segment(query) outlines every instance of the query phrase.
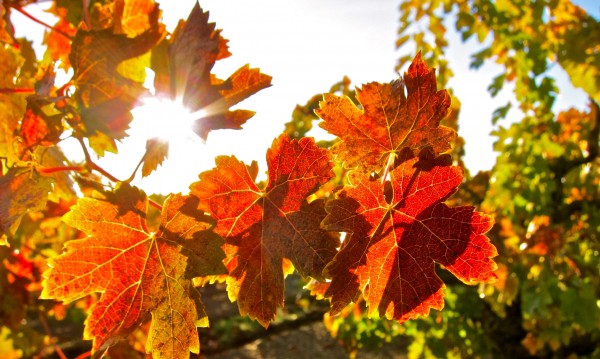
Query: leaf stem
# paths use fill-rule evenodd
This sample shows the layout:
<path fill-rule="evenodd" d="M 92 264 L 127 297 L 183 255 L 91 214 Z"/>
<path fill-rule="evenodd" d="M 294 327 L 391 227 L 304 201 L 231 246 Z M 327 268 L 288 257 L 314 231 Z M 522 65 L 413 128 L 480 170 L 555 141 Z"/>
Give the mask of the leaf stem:
<path fill-rule="evenodd" d="M 73 136 L 77 139 L 81 146 L 84 153 L 85 158 L 87 166 L 91 169 L 89 170 L 94 170 L 98 172 L 113 182 L 122 182 L 114 176 L 108 172 L 98 165 L 92 160 L 88 150 L 84 143 L 82 138 L 79 136 Z"/>
<path fill-rule="evenodd" d="M 27 94 L 31 94 L 35 93 L 35 90 L 32 88 L 0 88 L 0 93 L 10 93 Z"/>
<path fill-rule="evenodd" d="M 148 199 L 148 204 L 157 209 L 161 212 L 162 212 L 162 206 L 160 204 L 153 200 L 149 198 Z"/>
<path fill-rule="evenodd" d="M 137 172 L 147 156 L 147 151 L 146 151 L 138 163 L 131 176 L 125 181 L 129 183 L 130 182 L 134 179 L 137 173 Z"/>
<path fill-rule="evenodd" d="M 73 38 L 64 32 L 38 19 L 24 10 L 21 6 L 17 4 L 13 4 L 11 7 L 15 10 L 19 12 L 31 20 L 65 37 L 70 40 L 73 40 L 71 39 Z"/>
<path fill-rule="evenodd" d="M 83 172 L 87 169 L 81 166 L 65 166 L 49 167 L 37 166 L 36 169 L 39 173 L 46 174 L 48 174 L 58 172 L 66 172 L 68 171 Z"/>
<path fill-rule="evenodd" d="M 82 0 L 83 6 L 83 21 L 85 24 L 87 28 L 87 30 L 91 30 L 92 27 L 91 24 L 89 12 L 89 6 L 90 0 Z"/>

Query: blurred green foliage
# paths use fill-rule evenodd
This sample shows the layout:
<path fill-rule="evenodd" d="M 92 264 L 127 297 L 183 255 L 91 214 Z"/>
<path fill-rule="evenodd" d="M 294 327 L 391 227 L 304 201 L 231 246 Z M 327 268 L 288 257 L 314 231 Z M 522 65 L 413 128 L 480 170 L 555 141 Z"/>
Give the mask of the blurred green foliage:
<path fill-rule="evenodd" d="M 524 116 L 519 122 L 499 126 L 492 134 L 496 139 L 494 150 L 499 154 L 492 171 L 466 177 L 466 184 L 449 200 L 461 205 L 474 205 L 495 216 L 497 224 L 488 235 L 499 250 L 497 283 L 470 287 L 439 274 L 447 284 L 445 308 L 427 318 L 396 325 L 377 318 L 365 318 L 358 303 L 343 315 L 326 321 L 331 331 L 346 343 L 349 353 L 402 335 L 411 339 L 409 358 L 553 357 L 600 357 L 600 186 L 599 134 L 600 124 L 600 23 L 568 0 L 402 0 L 400 6 L 401 13 L 397 47 L 412 46 L 421 51 L 429 65 L 438 68 L 438 83 L 443 89 L 453 74 L 445 55 L 449 45 L 446 25 L 453 24 L 465 42 L 474 37 L 480 46 L 472 56 L 471 67 L 477 69 L 487 62 L 494 62 L 502 67 L 502 72 L 493 78 L 487 90 L 493 97 L 508 83 L 514 84 L 514 100 L 496 110 L 491 120 L 496 125 L 516 103 Z M 559 65 L 568 75 L 573 85 L 582 89 L 589 95 L 589 107 L 584 111 L 573 109 L 556 114 L 554 104 L 560 89 L 550 70 Z M 456 164 L 463 153 L 461 139 L 454 154 Z M 404 67 L 412 57 L 399 58 L 398 68 Z M 375 336 L 386 340 L 373 341 Z M 459 113 L 459 106 L 451 113 Z"/>

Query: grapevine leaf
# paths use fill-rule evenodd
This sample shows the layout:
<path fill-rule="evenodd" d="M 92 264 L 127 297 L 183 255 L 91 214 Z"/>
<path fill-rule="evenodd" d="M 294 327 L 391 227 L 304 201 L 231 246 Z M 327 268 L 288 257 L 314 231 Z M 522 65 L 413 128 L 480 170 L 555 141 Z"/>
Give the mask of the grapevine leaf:
<path fill-rule="evenodd" d="M 349 173 L 351 185 L 341 190 L 327 206 L 328 215 L 323 222 L 325 229 L 349 233 L 340 251 L 325 270 L 332 279 L 325 296 L 331 298 L 332 312 L 337 315 L 349 302 L 356 301 L 362 291 L 369 309 L 369 316 L 376 312 L 401 322 L 420 316 L 427 316 L 430 308 L 439 309 L 443 307 L 443 283 L 435 272 L 435 262 L 439 263 L 461 280 L 467 284 L 479 281 L 492 281 L 495 277 L 493 272 L 497 265 L 489 258 L 496 256 L 497 251 L 484 234 L 491 228 L 493 220 L 490 216 L 474 211 L 473 207 L 449 207 L 442 202 L 456 191 L 463 178 L 462 168 L 446 164 L 451 161 L 449 156 L 441 156 L 436 159 L 416 158 L 408 159 L 390 172 L 390 181 L 383 187 L 380 181 L 371 181 L 368 174 L 356 171 Z"/>
<path fill-rule="evenodd" d="M 18 132 L 19 123 L 23 116 L 26 106 L 25 97 L 19 94 L 0 93 L 0 112 L 2 116 L 0 123 L 0 158 L 6 159 L 6 163 L 9 167 L 19 160 L 19 154 L 18 143 L 14 139 L 15 132 Z M 2 70 L 0 73 L 0 88 L 12 88 L 20 86 L 20 75 L 22 75 L 22 67 L 25 61 L 18 50 L 10 46 L 0 46 L 0 67 Z"/>
<path fill-rule="evenodd" d="M 33 108 L 29 107 L 26 111 L 21 124 L 20 133 L 27 147 L 32 147 L 37 145 L 50 146 L 59 142 L 63 129 L 59 117 L 47 117 Z"/>
<path fill-rule="evenodd" d="M 144 157 L 144 163 L 142 167 L 142 176 L 145 177 L 149 175 L 152 171 L 156 170 L 158 166 L 162 164 L 164 160 L 168 157 L 169 144 L 168 143 L 157 138 L 153 138 L 146 141 L 146 153 Z"/>
<path fill-rule="evenodd" d="M 23 215 L 30 211 L 36 211 L 44 209 L 48 197 L 48 193 L 52 190 L 52 179 L 38 175 L 38 173 L 27 168 L 12 168 L 5 175 L 0 177 L 0 234 L 9 236 L 13 234 L 17 228 Z"/>
<path fill-rule="evenodd" d="M 81 116 L 89 135 L 93 135 L 96 131 L 103 133 L 112 139 L 119 139 L 123 138 L 131 120 L 130 110 L 145 90 L 141 84 L 119 73 L 117 67 L 125 61 L 142 55 L 147 52 L 157 44 L 163 36 L 164 30 L 162 26 L 158 24 L 159 6 L 155 6 L 153 11 L 148 15 L 148 20 L 152 26 L 138 36 L 131 38 L 123 34 L 115 34 L 112 28 L 88 31 L 80 28 L 73 40 L 69 59 L 74 69 L 77 89 L 76 97 L 81 108 Z"/>
<path fill-rule="evenodd" d="M 243 66 L 223 82 L 210 73 L 217 60 L 230 56 L 227 46 L 227 41 L 221 35 L 221 30 L 215 30 L 215 24 L 208 22 L 209 15 L 196 3 L 186 22 L 181 24 L 175 31 L 168 51 L 158 51 L 153 54 L 153 63 L 157 64 L 155 69 L 157 73 L 155 88 L 160 89 L 169 89 L 171 98 L 181 99 L 184 105 L 192 112 L 203 111 L 195 125 L 195 131 L 201 138 L 206 139 L 209 132 L 216 129 L 239 129 L 255 112 L 245 110 L 229 110 L 229 108 L 261 90 L 271 85 L 271 76 L 260 73 L 259 69 L 251 68 L 247 65 Z M 164 85 L 168 80 L 169 86 Z"/>
<path fill-rule="evenodd" d="M 147 231 L 145 218 L 147 200 L 144 194 L 135 188 L 123 185 L 107 200 L 82 198 L 62 220 L 86 234 L 86 238 L 67 242 L 65 253 L 50 261 L 50 268 L 44 275 L 42 298 L 50 298 L 70 302 L 95 292 L 102 293 L 98 302 L 91 307 L 83 338 L 93 340 L 93 352 L 102 352 L 136 328 L 151 316 L 152 320 L 146 347 L 155 357 L 187 358 L 190 352 L 199 353 L 199 344 L 196 326 L 208 326 L 208 321 L 199 294 L 192 284 L 193 276 L 217 274 L 221 272 L 222 250 L 215 244 L 216 236 L 209 230 L 210 224 L 199 215 L 189 210 L 189 198 L 179 195 L 169 197 L 163 207 L 160 229 L 155 234 Z"/>
<path fill-rule="evenodd" d="M 116 0 L 114 4 L 113 14 L 114 28 L 114 33 L 123 33 L 130 37 L 134 37 L 139 35 L 153 27 L 153 25 L 150 20 L 151 14 L 155 11 L 156 3 L 152 0 Z"/>
<path fill-rule="evenodd" d="M 43 58 L 48 62 L 61 61 L 61 67 L 67 68 L 70 66 L 69 55 L 71 48 L 71 39 L 65 35 L 73 37 L 77 31 L 76 27 L 67 20 L 68 10 L 63 7 L 57 7 L 56 12 L 59 17 L 58 22 L 53 26 L 53 30 L 45 32 L 43 42 L 46 46 L 46 51 Z"/>
<path fill-rule="evenodd" d="M 58 202 L 62 199 L 70 200 L 76 198 L 77 194 L 74 189 L 74 182 L 70 173 L 65 171 L 57 171 L 59 172 L 48 173 L 44 176 L 53 179 L 53 185 L 52 190 L 49 194 L 48 199 L 54 202 Z M 34 153 L 34 159 L 38 165 L 49 168 L 56 167 L 67 166 L 69 162 L 61 148 L 57 146 L 50 147 L 37 147 Z"/>
<path fill-rule="evenodd" d="M 4 7 L 4 2 L 0 2 L 0 43 L 13 44 L 14 42 L 14 30 L 12 25 L 10 21 L 10 12 Z"/>
<path fill-rule="evenodd" d="M 217 219 L 215 231 L 226 239 L 225 249 L 230 276 L 227 281 L 230 298 L 238 301 L 240 313 L 256 319 L 265 327 L 274 319 L 277 307 L 283 306 L 284 286 L 284 272 L 289 272 L 281 267 L 289 267 L 285 259 L 289 259 L 302 275 L 323 278 L 322 270 L 335 254 L 339 241 L 336 237 L 320 228 L 320 223 L 325 216 L 324 205 L 322 199 L 307 203 L 305 198 L 333 176 L 327 150 L 318 148 L 313 139 L 290 140 L 287 135 L 283 135 L 274 141 L 267 153 L 269 176 L 268 184 L 263 192 L 255 183 L 256 166 L 247 166 L 234 157 L 221 156 L 216 158 L 216 168 L 200 174 L 200 181 L 191 185 L 192 195 L 199 198 L 199 208 Z"/>
<path fill-rule="evenodd" d="M 413 61 L 403 79 L 384 84 L 370 83 L 356 90 L 356 97 L 362 106 L 361 110 L 347 97 L 341 97 L 331 94 L 325 94 L 319 108 L 316 112 L 324 121 L 320 123 L 321 127 L 343 140 L 332 147 L 332 151 L 349 167 L 358 167 L 365 170 L 376 171 L 383 167 L 391 156 L 397 156 L 403 148 L 410 148 L 416 156 L 422 148 L 432 147 L 437 155 L 450 149 L 450 142 L 455 138 L 455 131 L 439 124 L 447 113 L 450 105 L 450 97 L 445 90 L 437 91 L 434 69 L 429 69 L 419 53 Z"/>

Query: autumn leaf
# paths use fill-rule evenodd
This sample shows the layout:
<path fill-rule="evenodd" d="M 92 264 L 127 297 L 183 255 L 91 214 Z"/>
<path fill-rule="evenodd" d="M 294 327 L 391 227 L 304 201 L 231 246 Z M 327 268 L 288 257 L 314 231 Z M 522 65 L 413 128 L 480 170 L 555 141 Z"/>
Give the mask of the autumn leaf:
<path fill-rule="evenodd" d="M 174 99 L 180 99 L 191 112 L 201 111 L 203 115 L 196 122 L 194 130 L 201 138 L 206 139 L 209 132 L 216 129 L 240 129 L 245 122 L 255 114 L 247 110 L 230 110 L 229 108 L 261 90 L 271 85 L 271 77 L 261 73 L 259 69 L 251 68 L 247 65 L 243 66 L 225 80 L 218 79 L 210 73 L 216 61 L 230 56 L 227 46 L 227 41 L 221 35 L 221 31 L 215 29 L 215 24 L 208 22 L 209 15 L 196 3 L 186 22 L 182 22 L 173 34 L 171 43 L 153 53 L 153 67 L 157 73 L 155 87 L 164 92 Z"/>
<path fill-rule="evenodd" d="M 18 147 L 14 140 L 15 131 L 18 133 L 19 123 L 23 116 L 26 106 L 26 102 L 25 97 L 20 94 L 0 93 L 0 112 L 2 115 L 2 120 L 0 120 L 0 158 L 6 159 L 6 164 L 10 166 L 20 159 L 20 152 Z M 23 73 L 21 70 L 25 60 L 17 50 L 11 46 L 0 46 L 0 77 L 0 88 L 13 88 L 23 86 L 21 82 Z"/>
<path fill-rule="evenodd" d="M 274 319 L 277 307 L 283 307 L 284 285 L 285 259 L 289 259 L 302 275 L 323 279 L 322 270 L 334 255 L 339 242 L 337 238 L 319 227 L 325 215 L 322 199 L 307 203 L 305 198 L 333 176 L 327 150 L 319 148 L 310 137 L 298 141 L 289 139 L 285 134 L 274 141 L 267 153 L 268 183 L 263 191 L 255 184 L 257 165 L 247 166 L 234 157 L 221 156 L 216 158 L 216 168 L 200 174 L 200 181 L 191 185 L 191 193 L 199 199 L 199 208 L 217 219 L 215 231 L 226 239 L 225 249 L 230 276 L 227 280 L 229 296 L 233 300 L 237 300 L 240 312 L 258 320 L 265 327 Z"/>
<path fill-rule="evenodd" d="M 88 237 L 68 242 L 65 246 L 66 252 L 50 261 L 50 268 L 44 275 L 42 298 L 59 300 L 70 302 L 96 292 L 101 293 L 100 299 L 89 311 L 83 338 L 93 340 L 93 352 L 101 352 L 128 334 L 151 316 L 152 320 L 146 348 L 156 358 L 187 358 L 190 352 L 199 353 L 199 344 L 196 326 L 208 326 L 208 321 L 199 294 L 192 284 L 192 277 L 222 273 L 224 269 L 220 261 L 223 257 L 216 235 L 209 230 L 211 225 L 197 212 L 195 200 L 179 195 L 173 195 L 167 199 L 163 207 L 160 229 L 155 233 L 147 231 L 145 217 L 147 200 L 144 194 L 135 188 L 124 185 L 108 200 L 82 198 L 63 219 L 69 225 L 81 230 Z"/>
<path fill-rule="evenodd" d="M 27 147 L 32 147 L 37 145 L 48 146 L 58 143 L 63 129 L 59 118 L 53 117 L 48 117 L 44 118 L 43 114 L 38 112 L 31 108 L 28 108 L 22 121 L 20 132 L 23 139 Z"/>
<path fill-rule="evenodd" d="M 75 83 L 77 87 L 76 98 L 80 108 L 80 113 L 88 135 L 94 135 L 97 131 L 108 137 L 107 141 L 123 138 L 132 118 L 130 112 L 140 96 L 146 92 L 141 83 L 124 75 L 118 71 L 118 66 L 127 60 L 133 59 L 146 53 L 160 41 L 164 33 L 164 27 L 158 24 L 158 5 L 148 16 L 151 27 L 139 35 L 131 38 L 123 34 L 115 34 L 112 28 L 88 31 L 80 28 L 73 41 L 69 58 L 74 70 Z M 109 143 L 105 148 L 111 148 Z"/>
<path fill-rule="evenodd" d="M 440 264 L 466 284 L 494 280 L 495 263 L 489 258 L 497 255 L 496 249 L 484 234 L 490 229 L 493 223 L 492 217 L 475 211 L 473 207 L 449 207 L 443 202 L 456 191 L 463 178 L 462 168 L 449 165 L 450 156 L 436 158 L 414 158 L 406 160 L 390 172 L 390 180 L 385 187 L 378 181 L 371 181 L 368 174 L 355 171 L 349 173 L 350 185 L 341 190 L 327 206 L 328 214 L 323 223 L 326 230 L 349 233 L 339 252 L 325 270 L 332 279 L 324 297 L 331 298 L 331 312 L 337 315 L 348 303 L 356 301 L 362 292 L 368 306 L 369 315 L 379 312 L 382 316 L 402 322 L 420 316 L 427 316 L 431 307 L 440 310 L 443 306 L 443 283 L 435 272 L 435 262 Z"/>
<path fill-rule="evenodd" d="M 38 211 L 44 209 L 48 197 L 48 193 L 52 190 L 52 179 L 41 176 L 36 172 L 29 168 L 15 168 L 9 170 L 4 176 L 0 176 L 0 234 L 10 236 L 16 231 L 23 216 L 30 211 Z"/>
<path fill-rule="evenodd" d="M 330 133 L 342 139 L 331 149 L 347 167 L 356 167 L 371 171 L 378 171 L 388 163 L 390 156 L 397 157 L 403 148 L 410 148 L 416 156 L 422 148 L 432 147 L 437 155 L 450 149 L 450 142 L 455 138 L 455 131 L 438 124 L 446 116 L 450 103 L 450 97 L 445 90 L 437 91 L 437 87 L 434 69 L 429 69 L 419 53 L 413 61 L 403 79 L 396 80 L 388 84 L 369 83 L 356 90 L 356 97 L 362 106 L 361 110 L 347 97 L 325 94 L 319 108 L 315 113 L 324 120 L 319 125 Z"/>
<path fill-rule="evenodd" d="M 154 26 L 149 20 L 156 7 L 156 3 L 152 0 L 116 0 L 114 3 L 113 16 L 114 28 L 114 32 L 118 34 L 123 33 L 130 37 L 135 37 L 150 29 Z"/>
<path fill-rule="evenodd" d="M 144 156 L 143 164 L 142 169 L 142 177 L 148 176 L 152 171 L 156 170 L 158 166 L 162 164 L 164 160 L 168 157 L 169 144 L 168 143 L 157 138 L 147 139 L 146 146 L 146 152 Z"/>
<path fill-rule="evenodd" d="M 66 69 L 70 67 L 69 54 L 71 50 L 71 38 L 74 37 L 77 31 L 76 27 L 67 20 L 68 8 L 55 6 L 55 12 L 59 19 L 52 29 L 46 32 L 45 31 L 43 43 L 46 45 L 46 51 L 44 55 L 44 60 L 49 63 L 60 60 L 61 62 L 60 66 Z"/>
<path fill-rule="evenodd" d="M 4 7 L 4 2 L 0 2 L 0 43 L 10 44 L 14 44 L 14 30 L 9 18 L 11 13 Z"/>
<path fill-rule="evenodd" d="M 77 194 L 74 188 L 74 181 L 71 173 L 63 171 L 45 173 L 44 176 L 52 179 L 53 183 L 52 190 L 49 194 L 48 199 L 54 202 L 60 202 L 61 199 L 71 200 L 77 198 Z M 70 165 L 69 164 L 69 160 L 63 152 L 61 148 L 57 146 L 50 147 L 38 147 L 33 153 L 34 159 L 39 166 L 47 168 L 58 168 Z"/>

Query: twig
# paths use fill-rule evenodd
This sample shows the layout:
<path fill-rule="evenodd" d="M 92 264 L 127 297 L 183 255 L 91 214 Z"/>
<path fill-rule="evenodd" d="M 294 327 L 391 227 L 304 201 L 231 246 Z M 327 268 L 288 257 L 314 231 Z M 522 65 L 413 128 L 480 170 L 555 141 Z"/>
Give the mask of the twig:
<path fill-rule="evenodd" d="M 36 18 L 23 9 L 20 5 L 12 5 L 11 7 L 33 21 L 65 37 L 70 40 L 72 40 L 72 37 L 64 32 Z"/>
<path fill-rule="evenodd" d="M 47 336 L 51 338 L 53 338 L 54 337 L 51 332 L 47 322 L 47 320 L 43 312 L 39 310 L 39 316 L 40 322 L 42 325 Z M 53 346 L 58 356 L 62 359 L 67 359 L 67 358 L 59 346 L 55 343 L 53 343 Z"/>
<path fill-rule="evenodd" d="M 90 357 L 91 357 L 91 351 L 86 351 L 88 352 L 85 352 L 81 354 L 74 358 L 77 359 L 84 359 Z"/>
<path fill-rule="evenodd" d="M 92 160 L 88 150 L 84 143 L 82 138 L 78 136 L 74 136 L 79 142 L 82 148 L 85 157 L 86 163 L 90 169 L 90 170 L 94 170 L 100 173 L 111 181 L 114 182 L 122 182 L 111 174 L 98 165 Z"/>

